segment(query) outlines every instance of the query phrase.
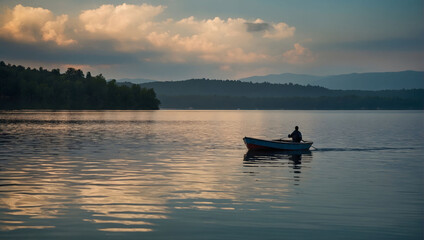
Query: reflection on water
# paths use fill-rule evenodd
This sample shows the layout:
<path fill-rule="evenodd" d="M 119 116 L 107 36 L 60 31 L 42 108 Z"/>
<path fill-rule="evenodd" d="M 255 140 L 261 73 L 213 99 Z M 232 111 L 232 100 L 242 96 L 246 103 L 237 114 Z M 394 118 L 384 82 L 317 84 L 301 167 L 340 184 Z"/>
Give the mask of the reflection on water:
<path fill-rule="evenodd" d="M 278 236 L 289 239 L 292 232 L 300 239 L 310 239 L 310 235 L 300 235 L 304 232 L 332 233 L 343 228 L 368 237 L 369 233 L 401 226 L 398 231 L 407 236 L 418 236 L 417 223 L 421 217 L 418 205 L 422 206 L 419 178 L 421 162 L 413 161 L 419 157 L 419 144 L 407 139 L 413 148 L 401 151 L 388 140 L 384 144 L 369 138 L 369 122 L 361 123 L 365 135 L 351 134 L 347 140 L 342 133 L 347 126 L 336 126 L 346 121 L 316 113 L 268 111 L 116 111 L 56 112 L 19 111 L 15 112 L 0 112 L 0 239 L 24 239 L 30 235 L 35 239 L 58 239 L 64 236 L 74 239 L 81 236 L 97 238 L 136 239 L 202 239 L 204 231 L 208 239 L 228 239 L 236 234 L 246 239 L 274 239 Z M 341 138 L 318 151 L 308 152 L 247 152 L 242 140 L 243 136 L 275 137 L 276 127 L 283 122 L 291 123 L 277 130 L 282 133 L 298 119 L 305 119 L 302 125 L 305 136 L 325 136 L 315 142 L 323 144 L 330 138 Z M 372 159 L 365 170 L 358 159 Z M 323 133 L 333 133 L 324 127 L 329 125 L 336 133 L 334 137 Z M 307 133 L 308 129 L 325 129 L 320 133 Z M 326 124 L 320 127 L 312 127 L 321 121 Z M 391 211 L 402 207 L 402 213 Z M 353 151 L 338 151 L 347 147 Z M 389 207 L 380 205 L 383 199 Z M 401 158 L 409 160 L 398 164 Z M 402 134 L 396 132 L 394 140 Z"/>
<path fill-rule="evenodd" d="M 302 163 L 302 158 L 308 164 L 312 159 L 312 152 L 308 150 L 302 151 L 280 151 L 276 150 L 274 151 L 248 151 L 244 156 L 244 163 L 247 167 L 249 164 L 253 164 L 255 166 L 265 166 L 268 164 L 271 166 L 279 165 L 283 166 L 289 162 L 294 168 L 299 165 L 299 168 Z"/>
<path fill-rule="evenodd" d="M 268 167 L 277 167 L 286 168 L 290 169 L 293 174 L 293 179 L 297 182 L 300 180 L 300 176 L 302 167 L 304 169 L 308 168 L 308 164 L 312 161 L 312 152 L 308 150 L 304 151 L 277 151 L 279 150 L 271 151 L 252 151 L 250 150 L 244 155 L 243 164 L 244 167 L 255 167 L 259 168 Z M 252 170 L 248 172 L 251 174 L 255 174 L 260 172 L 260 170 Z M 299 183 L 294 183 L 296 185 Z"/>
<path fill-rule="evenodd" d="M 173 212 L 192 209 L 202 211 L 234 211 L 245 194 L 237 184 L 238 178 L 215 152 L 220 142 L 210 142 L 211 133 L 219 131 L 219 123 L 184 119 L 176 122 L 177 116 L 154 121 L 155 111 L 127 112 L 89 112 L 23 112 L 5 113 L 0 120 L 1 126 L 0 139 L 2 146 L 0 150 L 1 162 L 0 209 L 1 213 L 0 228 L 4 230 L 61 228 L 57 231 L 68 231 L 58 224 L 62 221 L 82 221 L 103 232 L 152 232 L 163 221 L 168 220 Z M 232 135 L 230 128 L 224 128 L 221 135 L 224 139 Z M 225 148 L 220 155 L 225 156 Z M 237 166 L 238 161 L 231 163 Z"/>
<path fill-rule="evenodd" d="M 220 128 L 221 121 L 194 121 L 190 119 L 176 122 L 174 117 L 153 122 L 155 112 L 121 112 L 115 115 L 108 112 L 50 112 L 44 113 L 30 112 L 26 114 L 19 113 L 3 115 L 1 138 L 4 147 L 0 151 L 3 160 L 1 164 L 1 204 L 2 218 L 0 224 L 3 230 L 59 228 L 57 221 L 76 218 L 94 227 L 97 231 L 112 232 L 147 232 L 156 231 L 158 226 L 165 221 L 169 221 L 176 211 L 256 211 L 259 203 L 266 203 L 272 208 L 291 208 L 286 199 L 292 188 L 287 181 L 276 181 L 270 185 L 272 178 L 268 176 L 253 176 L 241 174 L 245 171 L 239 168 L 244 149 L 241 138 L 228 138 L 233 136 L 241 135 L 231 122 L 225 123 L 230 127 Z M 271 164 L 284 164 L 285 158 L 290 159 L 288 165 L 300 166 L 301 160 L 298 156 L 279 153 L 268 155 L 247 153 L 243 166 L 263 166 Z M 287 180 L 291 178 L 282 170 L 277 179 L 283 177 Z M 293 167 L 295 174 L 299 174 L 300 167 Z M 260 181 L 267 184 L 266 188 L 260 184 L 251 184 Z M 74 213 L 83 211 L 80 215 Z"/>
<path fill-rule="evenodd" d="M 45 221 L 49 219 L 68 218 L 76 208 L 87 212 L 83 221 L 97 225 L 96 230 L 114 232 L 144 232 L 153 231 L 157 221 L 169 219 L 169 213 L 174 209 L 191 209 L 206 210 L 210 209 L 233 210 L 235 209 L 224 204 L 220 205 L 212 202 L 216 200 L 238 201 L 232 190 L 233 186 L 220 184 L 217 177 L 210 174 L 207 169 L 200 169 L 193 164 L 176 160 L 173 164 L 168 160 L 141 164 L 135 160 L 113 159 L 104 159 L 100 160 L 80 158 L 74 158 L 62 159 L 59 157 L 42 159 L 36 158 L 16 159 L 13 163 L 5 164 L 2 170 L 2 187 L 1 200 L 2 216 L 6 219 L 19 219 L 19 221 L 4 221 L 0 223 L 3 230 L 50 228 L 54 225 L 33 226 L 32 222 L 54 224 L 54 221 Z M 168 204 L 172 199 L 181 201 L 171 208 Z M 197 199 L 211 201 L 193 201 Z M 184 203 L 180 200 L 189 200 Z"/>

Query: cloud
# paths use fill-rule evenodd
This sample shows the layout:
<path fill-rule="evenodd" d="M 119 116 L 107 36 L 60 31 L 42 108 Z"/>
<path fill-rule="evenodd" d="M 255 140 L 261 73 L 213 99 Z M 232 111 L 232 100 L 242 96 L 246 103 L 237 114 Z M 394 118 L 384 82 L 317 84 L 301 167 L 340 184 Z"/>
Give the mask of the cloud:
<path fill-rule="evenodd" d="M 252 32 L 250 33 L 259 32 L 264 32 L 262 36 L 264 38 L 276 40 L 279 40 L 292 37 L 294 36 L 295 28 L 296 27 L 291 27 L 285 23 L 284 22 L 276 23 L 267 23 L 265 22 L 261 19 L 257 19 L 253 22 L 246 22 L 245 24 L 247 28 L 247 32 Z"/>
<path fill-rule="evenodd" d="M 119 5 L 102 5 L 96 8 L 84 10 L 74 16 L 53 14 L 50 10 L 42 8 L 26 7 L 19 4 L 8 10 L 4 20 L 0 22 L 0 40 L 12 43 L 21 43 L 24 49 L 28 48 L 44 60 L 53 61 L 56 56 L 68 64 L 102 65 L 129 64 L 129 61 L 134 61 L 134 65 L 142 65 L 150 71 L 155 64 L 183 69 L 183 65 L 189 65 L 205 71 L 201 66 L 207 66 L 226 72 L 252 70 L 256 68 L 264 69 L 269 64 L 279 67 L 285 63 L 293 63 L 300 64 L 310 61 L 312 55 L 309 50 L 296 43 L 294 49 L 288 51 L 287 46 L 292 46 L 296 28 L 283 22 L 267 22 L 259 18 L 255 20 L 242 18 L 223 18 L 217 17 L 206 19 L 198 19 L 192 16 L 180 19 L 166 18 L 166 6 L 145 4 L 137 5 L 124 3 Z M 16 51 L 11 55 L 18 56 L 24 56 L 26 52 Z M 162 71 L 161 67 L 156 71 Z"/>
<path fill-rule="evenodd" d="M 272 24 L 272 29 L 266 31 L 264 35 L 265 38 L 274 39 L 281 39 L 288 38 L 293 36 L 295 31 L 295 27 L 290 27 L 290 26 L 283 22 L 280 22 L 282 23 Z"/>
<path fill-rule="evenodd" d="M 259 32 L 263 31 L 268 30 L 272 27 L 269 23 L 254 23 L 246 22 L 245 24 L 247 27 L 247 32 Z"/>
<path fill-rule="evenodd" d="M 51 21 L 47 21 L 41 29 L 43 41 L 53 41 L 57 43 L 59 45 L 69 45 L 75 43 L 76 43 L 76 41 L 72 39 L 67 38 L 64 33 L 65 31 L 65 25 L 68 20 L 68 16 L 67 15 L 63 15 L 56 17 L 56 19 Z"/>
<path fill-rule="evenodd" d="M 289 50 L 284 53 L 283 52 L 283 57 L 284 61 L 289 63 L 292 64 L 302 64 L 314 61 L 315 57 L 314 56 L 310 50 L 302 46 L 298 43 L 294 43 L 294 49 Z"/>
<path fill-rule="evenodd" d="M 269 60 L 273 58 L 269 55 L 274 52 L 259 50 L 256 46 L 267 41 L 278 41 L 285 38 L 291 38 L 294 34 L 295 28 L 289 26 L 285 23 L 267 23 L 260 19 L 252 22 L 242 18 L 234 18 L 222 19 L 218 17 L 210 19 L 196 19 L 192 16 L 179 20 L 169 19 L 162 21 L 156 19 L 164 10 L 165 6 L 154 6 L 146 4 L 139 5 L 123 4 L 118 6 L 110 5 L 103 5 L 96 9 L 83 11 L 79 17 L 80 23 L 88 37 L 92 39 L 101 38 L 112 39 L 116 41 L 116 50 L 130 52 L 148 50 L 162 52 L 161 57 L 155 60 L 164 62 L 171 61 L 179 62 L 198 61 L 211 62 L 242 63 Z M 263 32 L 259 35 L 253 33 L 256 32 Z M 153 58 L 148 61 L 155 61 Z"/>
<path fill-rule="evenodd" d="M 39 43 L 24 43 L 8 40 L 2 40 L 0 37 L 0 55 L 5 60 L 9 59 L 15 61 L 21 59 L 26 61 L 52 63 L 76 64 L 93 65 L 128 64 L 134 62 L 136 62 L 139 57 L 148 57 L 153 53 L 143 52 L 143 55 L 137 54 L 131 54 L 113 51 L 113 43 L 105 42 L 96 42 L 96 46 L 92 45 L 88 45 L 84 47 L 72 48 L 60 46 L 55 46 L 45 42 Z"/>
<path fill-rule="evenodd" d="M 241 18 L 232 18 L 222 19 L 218 17 L 210 19 L 195 19 L 193 16 L 179 20 L 170 19 L 164 20 L 157 20 L 158 16 L 164 12 L 165 6 L 155 6 L 147 4 L 136 5 L 124 3 L 120 5 L 102 5 L 97 8 L 82 11 L 73 23 L 69 23 L 68 15 L 55 16 L 51 11 L 41 8 L 25 7 L 19 4 L 9 11 L 10 15 L 4 23 L 1 29 L 2 36 L 8 36 L 16 41 L 27 42 L 54 42 L 60 46 L 72 45 L 78 42 L 80 49 L 84 44 L 95 45 L 97 41 L 113 41 L 113 51 L 133 53 L 147 51 L 159 53 L 156 61 L 166 61 L 187 62 L 192 61 L 221 62 L 238 64 L 272 60 L 275 52 L 263 46 L 294 36 L 295 28 L 288 26 L 285 22 L 275 23 L 268 23 L 258 18 L 254 22 Z M 73 35 L 76 39 L 70 39 L 68 35 Z M 155 61 L 154 55 L 148 61 Z"/>
<path fill-rule="evenodd" d="M 239 48 L 234 48 L 236 49 L 230 49 L 218 55 L 216 54 L 206 54 L 202 55 L 202 58 L 210 62 L 221 63 L 236 63 L 240 64 L 251 63 L 267 60 L 268 60 L 272 57 L 268 56 L 270 55 L 252 52 L 248 52 L 246 53 L 243 49 Z"/>
<path fill-rule="evenodd" d="M 90 33 L 104 35 L 108 35 L 113 38 L 137 40 L 145 36 L 145 33 L 152 29 L 154 26 L 153 18 L 165 10 L 163 6 L 154 6 L 146 4 L 138 5 L 132 5 L 123 3 L 125 4 L 116 6 L 112 5 L 103 5 L 96 9 L 83 11 L 79 16 L 79 19 L 82 24 L 84 30 Z"/>
<path fill-rule="evenodd" d="M 46 9 L 40 8 L 26 7 L 19 4 L 14 7 L 13 9 L 8 11 L 6 20 L 0 30 L 0 35 L 9 38 L 22 42 L 52 41 L 59 45 L 68 45 L 76 42 L 75 40 L 68 38 L 65 34 L 65 25 L 68 20 L 68 15 L 63 15 L 55 17 L 53 13 Z"/>

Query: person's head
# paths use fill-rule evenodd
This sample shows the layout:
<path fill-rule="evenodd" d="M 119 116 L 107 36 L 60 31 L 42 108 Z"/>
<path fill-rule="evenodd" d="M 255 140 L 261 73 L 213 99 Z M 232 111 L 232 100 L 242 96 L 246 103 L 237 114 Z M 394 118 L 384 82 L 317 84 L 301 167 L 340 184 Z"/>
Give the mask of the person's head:
<path fill-rule="evenodd" d="M 297 126 L 295 126 L 295 130 L 298 130 L 300 128 Z"/>

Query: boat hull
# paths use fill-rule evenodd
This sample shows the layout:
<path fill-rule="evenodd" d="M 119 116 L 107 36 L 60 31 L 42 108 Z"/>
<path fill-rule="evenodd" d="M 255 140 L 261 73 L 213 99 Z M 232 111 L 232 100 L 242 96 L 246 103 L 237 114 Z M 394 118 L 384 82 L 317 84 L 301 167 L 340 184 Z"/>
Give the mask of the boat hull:
<path fill-rule="evenodd" d="M 309 141 L 301 142 L 299 143 L 286 140 L 265 140 L 247 137 L 243 138 L 243 139 L 246 146 L 249 150 L 285 150 L 290 151 L 307 150 L 312 146 L 313 142 L 307 142 Z"/>

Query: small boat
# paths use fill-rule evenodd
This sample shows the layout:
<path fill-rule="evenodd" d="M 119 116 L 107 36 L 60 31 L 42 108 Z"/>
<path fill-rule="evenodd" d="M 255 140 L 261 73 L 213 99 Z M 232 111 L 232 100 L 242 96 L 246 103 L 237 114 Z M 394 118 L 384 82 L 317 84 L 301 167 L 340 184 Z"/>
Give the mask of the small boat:
<path fill-rule="evenodd" d="M 294 142 L 291 140 L 284 139 L 270 140 L 265 140 L 248 137 L 244 137 L 243 139 L 246 146 L 249 150 L 286 150 L 290 151 L 303 150 L 308 150 L 312 145 L 314 143 L 310 141 Z"/>

